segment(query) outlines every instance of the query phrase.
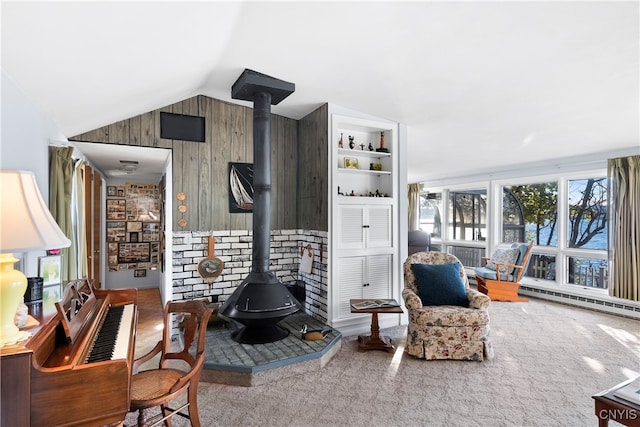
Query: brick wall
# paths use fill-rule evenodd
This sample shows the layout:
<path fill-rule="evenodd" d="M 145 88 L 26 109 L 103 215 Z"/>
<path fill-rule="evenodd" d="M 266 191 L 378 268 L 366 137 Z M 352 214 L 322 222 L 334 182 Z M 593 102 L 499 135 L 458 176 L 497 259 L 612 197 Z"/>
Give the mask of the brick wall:
<path fill-rule="evenodd" d="M 252 230 L 225 230 L 212 232 L 215 239 L 215 257 L 220 258 L 225 264 L 222 273 L 212 284 L 208 284 L 198 273 L 198 263 L 207 256 L 209 231 L 173 232 L 173 264 L 172 279 L 173 285 L 172 300 L 197 299 L 207 299 L 211 302 L 224 302 L 234 291 L 250 271 L 252 248 Z M 298 280 L 305 282 L 305 311 L 310 315 L 322 321 L 327 320 L 327 231 L 296 230 L 272 230 L 270 242 L 270 269 L 280 281 L 286 284 Z M 299 273 L 300 249 L 308 245 L 313 249 L 314 255 L 311 274 Z"/>

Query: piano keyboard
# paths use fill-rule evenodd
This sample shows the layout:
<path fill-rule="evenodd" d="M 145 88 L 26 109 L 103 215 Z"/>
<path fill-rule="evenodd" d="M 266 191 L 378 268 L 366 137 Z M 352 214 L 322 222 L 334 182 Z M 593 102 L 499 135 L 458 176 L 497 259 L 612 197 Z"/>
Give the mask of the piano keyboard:
<path fill-rule="evenodd" d="M 129 343 L 129 335 L 135 307 L 134 303 L 122 306 L 110 307 L 101 326 L 97 336 L 87 358 L 86 363 L 91 363 L 100 361 L 127 358 L 128 347 Z"/>

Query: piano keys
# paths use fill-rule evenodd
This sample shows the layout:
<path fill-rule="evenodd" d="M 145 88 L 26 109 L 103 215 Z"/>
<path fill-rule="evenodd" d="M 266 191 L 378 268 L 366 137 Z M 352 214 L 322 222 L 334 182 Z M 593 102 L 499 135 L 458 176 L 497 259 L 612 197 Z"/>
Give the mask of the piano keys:
<path fill-rule="evenodd" d="M 137 322 L 137 293 L 135 289 L 106 291 L 92 288 L 85 279 L 74 284 L 76 302 L 61 306 L 57 313 L 43 319 L 31 338 L 14 346 L 0 349 L 0 370 L 2 385 L 0 392 L 2 410 L 0 421 L 2 426 L 96 426 L 107 425 L 123 421 L 129 408 L 131 380 Z M 96 347 L 108 349 L 98 357 Z M 112 327 L 110 318 L 115 318 L 117 326 Z"/>
<path fill-rule="evenodd" d="M 135 304 L 128 304 L 123 306 L 111 307 L 100 328 L 99 334 L 91 347 L 90 353 L 85 363 L 93 363 L 106 360 L 110 360 L 126 358 L 128 347 L 128 328 L 132 322 L 132 318 L 135 307 Z"/>

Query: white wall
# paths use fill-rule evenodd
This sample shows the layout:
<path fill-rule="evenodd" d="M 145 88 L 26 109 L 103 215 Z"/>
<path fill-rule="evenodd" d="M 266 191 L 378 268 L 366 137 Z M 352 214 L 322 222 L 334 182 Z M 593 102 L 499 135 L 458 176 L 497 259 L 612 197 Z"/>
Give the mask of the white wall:
<path fill-rule="evenodd" d="M 38 186 L 46 203 L 49 199 L 48 154 L 48 146 L 49 140 L 68 141 L 52 120 L 43 113 L 39 109 L 2 70 L 1 85 L 1 108 L 0 169 L 12 169 L 32 171 L 35 175 Z M 27 253 L 13 255 L 23 259 L 20 269 L 29 277 L 37 276 L 37 260 L 39 256 L 45 255 L 45 251 L 35 251 Z"/>
<path fill-rule="evenodd" d="M 160 289 L 161 299 L 164 306 L 168 301 L 172 300 L 173 266 L 173 238 L 172 229 L 173 219 L 172 217 L 173 207 L 172 166 L 172 156 L 170 155 L 167 160 L 165 171 L 165 190 L 162 196 L 165 204 L 164 208 L 165 222 L 165 230 L 162 231 L 165 233 L 164 263 L 165 263 L 163 271 L 161 271 L 161 284 Z"/>

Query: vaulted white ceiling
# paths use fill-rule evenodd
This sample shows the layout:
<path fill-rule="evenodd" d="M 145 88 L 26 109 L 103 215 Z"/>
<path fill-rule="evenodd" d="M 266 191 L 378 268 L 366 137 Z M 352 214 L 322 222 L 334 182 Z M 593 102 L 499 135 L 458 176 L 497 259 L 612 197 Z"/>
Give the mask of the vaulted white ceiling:
<path fill-rule="evenodd" d="M 639 1 L 462 2 L 456 1 L 367 2 L 217 2 L 10 2 L 2 1 L 2 69 L 68 137 L 199 94 L 242 104 L 230 98 L 231 85 L 246 67 L 296 84 L 296 91 L 271 112 L 297 119 L 327 102 L 406 124 L 408 132 L 408 181 L 501 168 L 506 163 L 534 162 L 639 145 Z"/>

